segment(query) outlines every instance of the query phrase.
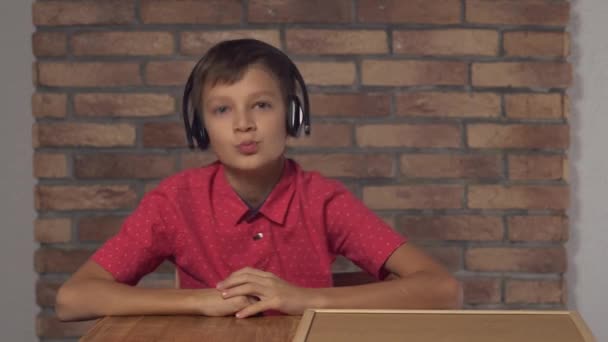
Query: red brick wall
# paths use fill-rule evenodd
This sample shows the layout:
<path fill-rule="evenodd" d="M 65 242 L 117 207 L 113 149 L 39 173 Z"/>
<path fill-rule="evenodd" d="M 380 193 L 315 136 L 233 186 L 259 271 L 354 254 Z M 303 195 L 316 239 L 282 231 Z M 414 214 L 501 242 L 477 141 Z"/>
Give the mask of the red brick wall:
<path fill-rule="evenodd" d="M 571 67 L 566 61 L 569 42 L 565 29 L 569 16 L 569 3 L 557 0 L 242 0 L 111 0 L 97 1 L 39 0 L 33 6 L 36 93 L 32 99 L 33 126 L 34 173 L 38 180 L 35 205 L 39 215 L 35 223 L 35 238 L 41 245 L 35 256 L 35 268 L 40 276 L 36 295 L 41 309 L 37 327 L 41 338 L 56 339 L 78 336 L 90 323 L 59 324 L 53 316 L 54 295 L 59 284 L 87 258 L 95 248 L 117 230 L 122 220 L 157 181 L 182 169 L 211 161 L 211 155 L 187 150 L 178 108 L 183 83 L 193 64 L 211 45 L 223 39 L 246 36 L 259 38 L 285 50 L 299 65 L 310 88 L 314 120 L 313 137 L 294 141 L 289 152 L 305 166 L 341 180 L 394 227 L 440 259 L 464 282 L 467 308 L 558 308 L 564 305 L 565 242 L 568 236 L 568 221 L 565 214 L 569 202 L 566 150 L 569 146 L 568 103 L 564 93 L 571 80 Z M 154 286 L 170 284 L 170 265 L 163 265 L 159 274 L 146 279 Z M 351 270 L 352 266 L 342 261 L 336 265 L 336 271 Z"/>

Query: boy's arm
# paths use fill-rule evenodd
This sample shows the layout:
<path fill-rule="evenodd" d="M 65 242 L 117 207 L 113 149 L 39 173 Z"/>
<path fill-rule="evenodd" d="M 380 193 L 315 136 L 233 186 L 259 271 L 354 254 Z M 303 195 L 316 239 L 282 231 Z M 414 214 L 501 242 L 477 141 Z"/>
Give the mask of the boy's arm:
<path fill-rule="evenodd" d="M 274 309 L 290 314 L 301 314 L 306 308 L 393 309 L 454 309 L 462 306 L 462 290 L 460 284 L 446 269 L 424 253 L 407 243 L 398 248 L 389 258 L 384 267 L 390 272 L 389 281 L 357 286 L 316 289 L 302 288 L 296 287 L 271 274 L 253 269 L 244 269 L 236 272 L 224 281 L 218 287 L 224 298 L 243 295 L 251 295 L 259 297 L 260 301 L 249 306 L 237 313 L 237 317 L 247 317 L 262 311 Z"/>
<path fill-rule="evenodd" d="M 56 299 L 56 313 L 61 320 L 80 320 L 91 319 L 111 315 L 137 315 L 188 314 L 214 316 L 221 316 L 233 314 L 253 302 L 245 296 L 239 296 L 229 299 L 223 299 L 215 289 L 186 290 L 174 289 L 154 289 L 135 287 L 116 282 L 111 274 L 93 261 L 89 260 L 59 289 Z"/>
<path fill-rule="evenodd" d="M 315 290 L 315 303 L 311 303 L 312 307 L 325 308 L 358 308 L 411 309 L 454 309 L 462 307 L 462 291 L 461 284 L 441 265 L 426 254 L 410 244 L 406 243 L 398 248 L 389 258 L 385 264 L 385 269 L 390 272 L 389 280 L 365 285 L 322 289 Z"/>

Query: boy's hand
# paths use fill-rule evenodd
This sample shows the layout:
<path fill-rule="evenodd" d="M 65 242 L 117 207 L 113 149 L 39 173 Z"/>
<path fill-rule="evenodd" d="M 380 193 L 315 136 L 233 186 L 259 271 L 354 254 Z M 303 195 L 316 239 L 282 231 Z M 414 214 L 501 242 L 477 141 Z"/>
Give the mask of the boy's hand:
<path fill-rule="evenodd" d="M 222 282 L 218 283 L 217 288 L 220 292 L 223 298 L 228 299 L 241 296 L 253 296 L 259 298 L 259 301 L 249 305 L 237 312 L 236 317 L 243 318 L 268 310 L 277 310 L 287 314 L 301 314 L 315 301 L 310 290 L 294 286 L 271 273 L 248 267 L 235 272 Z"/>
<path fill-rule="evenodd" d="M 233 315 L 250 305 L 256 303 L 258 300 L 254 297 L 242 295 L 243 296 L 234 296 L 230 298 L 223 298 L 216 290 L 208 289 L 198 298 L 202 299 L 202 303 L 197 305 L 202 311 L 201 313 L 206 316 L 222 316 Z"/>

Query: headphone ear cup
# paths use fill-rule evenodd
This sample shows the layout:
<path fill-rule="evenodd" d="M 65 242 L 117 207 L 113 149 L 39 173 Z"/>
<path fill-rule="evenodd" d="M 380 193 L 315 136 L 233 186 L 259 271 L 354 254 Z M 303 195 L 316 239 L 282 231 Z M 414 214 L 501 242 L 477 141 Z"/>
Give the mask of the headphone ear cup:
<path fill-rule="evenodd" d="M 289 135 L 295 137 L 299 136 L 300 128 L 302 124 L 303 116 L 301 105 L 299 100 L 297 96 L 291 96 L 288 104 L 287 117 L 287 131 Z"/>
<path fill-rule="evenodd" d="M 201 149 L 205 149 L 208 147 L 210 142 L 205 128 L 203 127 L 201 127 L 200 132 L 201 140 L 200 147 Z"/>
<path fill-rule="evenodd" d="M 205 128 L 202 122 L 202 117 L 197 109 L 193 114 L 194 116 L 192 128 L 195 131 L 199 148 L 204 151 L 208 146 L 209 144 L 209 138 Z"/>

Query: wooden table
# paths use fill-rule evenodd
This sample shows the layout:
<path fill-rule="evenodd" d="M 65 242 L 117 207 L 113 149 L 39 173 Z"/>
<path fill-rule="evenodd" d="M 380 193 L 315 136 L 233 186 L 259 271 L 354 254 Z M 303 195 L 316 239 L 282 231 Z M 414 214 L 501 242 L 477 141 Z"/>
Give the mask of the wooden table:
<path fill-rule="evenodd" d="M 309 310 L 302 316 L 276 316 L 241 319 L 230 317 L 178 316 L 154 316 L 108 317 L 101 320 L 80 340 L 85 342 L 100 341 L 125 342 L 142 341 L 169 341 L 176 342 L 197 341 L 290 342 L 349 342 L 411 341 L 426 342 L 448 341 L 453 342 L 536 342 L 540 341 L 563 342 L 591 342 L 596 341 L 578 314 L 568 311 L 487 311 L 467 310 L 463 311 L 397 310 Z"/>
<path fill-rule="evenodd" d="M 127 317 L 107 317 L 100 320 L 80 341 L 92 342 L 107 341 L 117 342 L 130 341 L 140 341 L 144 342 L 163 341 L 184 342 L 189 341 L 214 341 L 273 342 L 283 342 L 292 341 L 301 316 L 283 316 L 255 317 L 243 319 L 237 319 L 233 317 L 176 316 L 129 316 Z"/>

